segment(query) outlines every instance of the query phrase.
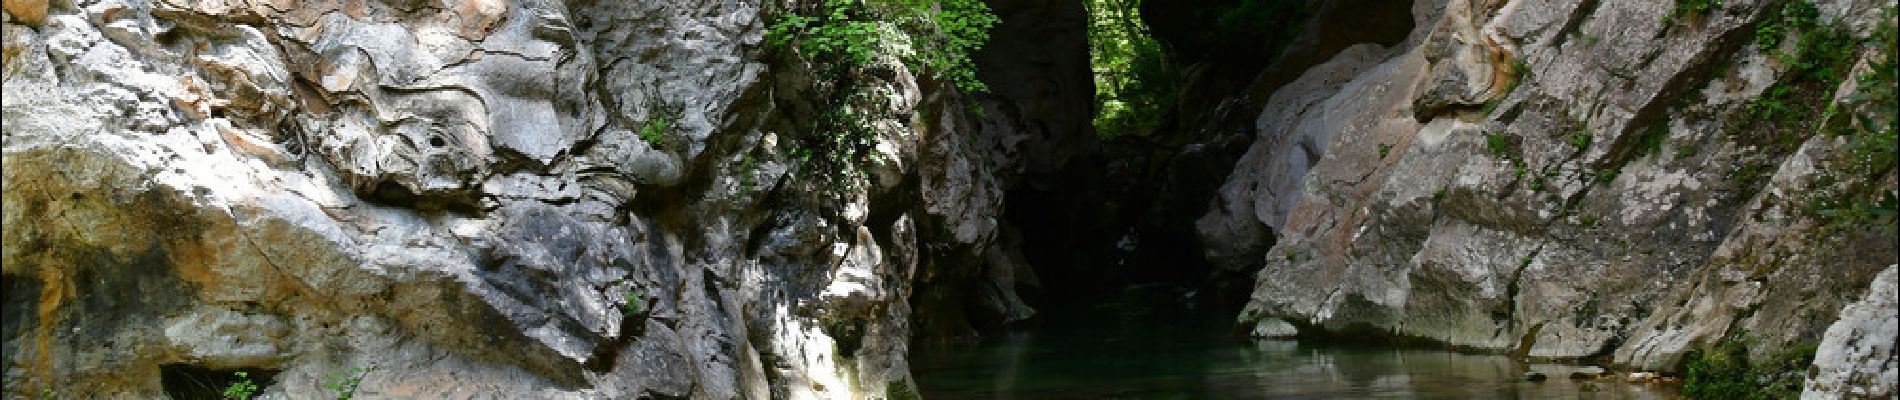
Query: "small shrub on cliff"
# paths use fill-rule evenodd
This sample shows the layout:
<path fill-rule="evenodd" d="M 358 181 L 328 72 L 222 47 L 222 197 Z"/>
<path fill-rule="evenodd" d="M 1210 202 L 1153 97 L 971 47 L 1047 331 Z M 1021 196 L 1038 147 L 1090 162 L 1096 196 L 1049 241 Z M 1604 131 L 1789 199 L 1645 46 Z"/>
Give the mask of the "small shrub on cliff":
<path fill-rule="evenodd" d="M 227 400 L 246 400 L 252 397 L 259 388 L 248 376 L 247 372 L 240 371 L 234 373 L 237 380 L 224 389 L 222 393 L 223 398 Z"/>
<path fill-rule="evenodd" d="M 1638 140 L 1638 158 L 1646 157 L 1661 153 L 1662 145 L 1669 135 L 1669 126 L 1666 121 L 1653 124 L 1643 130 L 1642 136 Z"/>
<path fill-rule="evenodd" d="M 949 81 L 966 92 L 985 92 L 988 88 L 975 76 L 975 67 L 970 55 L 988 41 L 988 30 L 1001 21 L 981 0 L 827 0 L 816 10 L 794 10 L 768 26 L 768 43 L 779 46 L 794 45 L 808 57 L 820 60 L 841 61 L 855 67 L 873 64 L 881 52 L 896 55 L 910 67 Z"/>
<path fill-rule="evenodd" d="M 674 134 L 679 120 L 683 117 L 684 111 L 683 105 L 667 101 L 656 92 L 650 91 L 644 94 L 646 120 L 640 122 L 636 133 L 638 137 L 655 149 L 663 150 L 672 144 Z"/>
<path fill-rule="evenodd" d="M 1823 118 L 1823 124 L 1840 126 L 1834 133 L 1849 137 L 1845 151 L 1829 164 L 1834 166 L 1811 193 L 1809 204 L 1831 225 L 1844 228 L 1864 224 L 1877 224 L 1890 236 L 1900 231 L 1900 193 L 1883 183 L 1885 177 L 1900 165 L 1900 96 L 1896 96 L 1896 87 L 1900 85 L 1900 29 L 1895 28 L 1895 8 L 1888 8 L 1884 20 L 1875 30 L 1870 41 L 1879 49 L 1869 62 L 1869 69 L 1857 77 L 1855 91 L 1842 105 L 1828 109 Z M 1841 119 L 1843 123 L 1828 124 Z"/>
<path fill-rule="evenodd" d="M 1778 7 L 1771 8 L 1770 14 L 1756 24 L 1755 31 L 1755 42 L 1763 52 L 1777 50 L 1785 34 L 1791 31 L 1798 32 L 1814 29 L 1818 23 L 1818 10 L 1812 3 L 1805 1 L 1785 1 Z"/>
<path fill-rule="evenodd" d="M 1671 10 L 1662 17 L 1664 21 L 1674 20 L 1679 18 L 1705 15 L 1709 11 L 1722 5 L 1721 0 L 1676 0 Z"/>
<path fill-rule="evenodd" d="M 1593 136 L 1589 130 L 1585 129 L 1574 133 L 1569 136 L 1569 143 L 1576 147 L 1583 148 L 1581 147 L 1586 147 L 1591 143 Z"/>
<path fill-rule="evenodd" d="M 1504 157 L 1509 149 L 1509 135 L 1502 133 L 1487 133 L 1485 137 L 1486 148 L 1493 156 Z"/>
<path fill-rule="evenodd" d="M 322 386 L 326 389 L 337 393 L 336 400 L 351 400 L 359 388 L 362 380 L 372 368 L 355 367 L 347 370 L 340 370 L 327 374 L 326 381 Z"/>
<path fill-rule="evenodd" d="M 641 139 L 656 148 L 661 147 L 666 137 L 667 132 L 671 131 L 673 122 L 671 119 L 662 116 L 650 119 L 641 125 L 638 134 Z"/>
<path fill-rule="evenodd" d="M 917 400 L 922 398 L 908 381 L 899 380 L 888 383 L 886 397 L 891 400 Z"/>
<path fill-rule="evenodd" d="M 631 316 L 640 314 L 644 312 L 640 302 L 641 297 L 638 291 L 630 287 L 623 292 L 623 299 L 625 302 L 625 308 L 622 310 L 625 315 Z"/>
<path fill-rule="evenodd" d="M 981 0 L 826 0 L 805 4 L 807 8 L 787 10 L 767 27 L 768 45 L 794 48 L 817 69 L 812 97 L 821 113 L 786 141 L 788 154 L 802 166 L 792 174 L 842 193 L 864 178 L 864 164 L 874 160 L 878 130 L 872 125 L 876 120 L 899 117 L 885 113 L 889 105 L 882 95 L 872 92 L 870 82 L 888 78 L 888 69 L 879 65 L 879 60 L 894 57 L 914 71 L 945 80 L 965 92 L 983 92 L 989 89 L 977 78 L 970 54 L 987 42 L 989 29 L 1000 21 Z"/>
<path fill-rule="evenodd" d="M 1801 392 L 1805 371 L 1812 362 L 1817 347 L 1811 342 L 1801 343 L 1774 355 L 1767 360 L 1750 361 L 1748 348 L 1755 342 L 1743 333 L 1725 339 L 1706 348 L 1696 349 L 1685 355 L 1686 365 L 1682 396 L 1694 399 L 1776 399 L 1797 397 Z"/>

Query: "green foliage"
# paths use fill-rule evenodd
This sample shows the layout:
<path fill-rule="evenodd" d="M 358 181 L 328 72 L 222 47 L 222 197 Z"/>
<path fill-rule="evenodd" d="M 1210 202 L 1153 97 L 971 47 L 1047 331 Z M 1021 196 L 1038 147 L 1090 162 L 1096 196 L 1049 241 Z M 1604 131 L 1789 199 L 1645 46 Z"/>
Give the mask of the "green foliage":
<path fill-rule="evenodd" d="M 1513 60 L 1512 67 L 1512 74 L 1505 89 L 1506 94 L 1513 92 L 1523 81 L 1531 77 L 1532 71 L 1524 58 L 1518 57 Z"/>
<path fill-rule="evenodd" d="M 1782 0 L 1771 5 L 1770 14 L 1755 26 L 1755 44 L 1788 68 L 1783 76 L 1748 105 L 1740 126 L 1758 128 L 1757 144 L 1780 151 L 1791 151 L 1807 138 L 1822 133 L 1848 137 L 1846 151 L 1822 164 L 1822 172 L 1813 179 L 1804 193 L 1806 208 L 1833 228 L 1842 229 L 1877 223 L 1890 235 L 1900 232 L 1895 210 L 1900 208 L 1899 194 L 1881 182 L 1895 169 L 1896 129 L 1895 116 L 1900 114 L 1894 96 L 1896 61 L 1894 10 L 1891 6 L 1868 40 L 1857 40 L 1845 27 L 1821 24 L 1817 8 L 1807 0 Z M 1835 103 L 1834 93 L 1848 77 L 1857 55 L 1867 46 L 1877 50 L 1868 61 L 1870 69 L 1856 77 L 1854 92 Z M 1743 183 L 1754 183 L 1763 172 L 1748 164 L 1735 177 Z"/>
<path fill-rule="evenodd" d="M 757 159 L 750 152 L 742 156 L 740 163 L 736 172 L 739 176 L 741 187 L 748 189 L 752 189 L 755 185 L 757 164 Z"/>
<path fill-rule="evenodd" d="M 987 91 L 987 87 L 977 79 L 973 62 L 970 57 L 971 53 L 981 48 L 988 39 L 988 31 L 1000 21 L 981 0 L 949 0 L 942 3 L 938 13 L 934 14 L 936 26 L 944 33 L 941 46 L 944 51 L 925 53 L 925 63 L 944 75 L 966 91 L 977 92 Z"/>
<path fill-rule="evenodd" d="M 831 99 L 831 103 L 817 119 L 815 127 L 794 136 L 795 148 L 791 155 L 806 166 L 826 173 L 815 177 L 822 184 L 839 191 L 852 189 L 858 180 L 866 176 L 864 164 L 868 163 L 875 155 L 874 147 L 877 140 L 877 131 L 868 123 L 880 117 L 874 111 L 886 108 L 885 99 L 860 89 L 846 89 L 842 94 Z"/>
<path fill-rule="evenodd" d="M 641 297 L 639 292 L 630 285 L 622 293 L 625 306 L 622 313 L 629 316 L 638 315 L 644 312 L 641 302 Z"/>
<path fill-rule="evenodd" d="M 1531 71 L 1525 59 L 1520 57 L 1513 60 L 1512 67 L 1512 72 L 1509 77 L 1502 92 L 1492 100 L 1485 103 L 1481 109 L 1482 114 L 1488 116 L 1492 114 L 1501 102 L 1518 88 L 1522 82 L 1530 77 Z"/>
<path fill-rule="evenodd" d="M 908 381 L 899 380 L 888 383 L 886 392 L 886 398 L 892 400 L 918 400 L 922 398 Z"/>
<path fill-rule="evenodd" d="M 1756 186 L 1772 172 L 1771 166 L 1764 162 L 1756 161 L 1745 161 L 1732 171 L 1730 177 L 1732 184 L 1739 188 L 1747 188 Z"/>
<path fill-rule="evenodd" d="M 1842 27 L 1818 25 L 1818 12 L 1813 4 L 1805 0 L 1790 0 L 1781 2 L 1775 13 L 1757 24 L 1756 41 L 1761 48 L 1789 67 L 1788 73 L 1747 106 L 1748 124 L 1763 122 L 1782 125 L 1807 125 L 1823 107 L 1831 90 L 1842 82 L 1858 47 L 1850 34 Z M 1800 140 L 1799 132 L 1811 129 L 1781 129 L 1784 142 Z M 1791 31 L 1797 47 L 1790 52 L 1781 50 L 1781 42 Z"/>
<path fill-rule="evenodd" d="M 1595 179 L 1598 183 L 1608 183 L 1614 181 L 1616 177 L 1620 175 L 1624 166 L 1620 165 L 1615 167 L 1598 172 Z"/>
<path fill-rule="evenodd" d="M 655 149 L 666 149 L 674 138 L 679 119 L 683 117 L 684 111 L 684 106 L 680 104 L 669 102 L 654 92 L 648 92 L 645 96 L 644 103 L 646 119 L 640 123 L 636 133 L 638 137 Z"/>
<path fill-rule="evenodd" d="M 1485 135 L 1486 142 L 1486 146 L 1490 153 L 1494 156 L 1504 157 L 1509 149 L 1510 141 L 1510 137 L 1503 133 L 1489 133 Z"/>
<path fill-rule="evenodd" d="M 372 368 L 355 367 L 347 370 L 339 370 L 328 373 L 323 388 L 337 393 L 336 400 L 349 400 L 354 397 L 363 379 Z"/>
<path fill-rule="evenodd" d="M 1569 135 L 1568 140 L 1573 146 L 1581 148 L 1586 147 L 1591 143 L 1593 136 L 1588 129 L 1584 129 Z"/>
<path fill-rule="evenodd" d="M 1707 348 L 1695 349 L 1685 356 L 1687 363 L 1682 396 L 1695 399 L 1775 399 L 1797 397 L 1801 390 L 1805 371 L 1812 362 L 1816 348 L 1813 342 L 1802 343 L 1777 353 L 1768 360 L 1751 362 L 1748 350 L 1754 342 L 1743 333 L 1723 340 Z"/>
<path fill-rule="evenodd" d="M 1435 201 L 1443 199 L 1446 193 L 1446 189 L 1441 187 L 1441 188 L 1435 190 L 1432 195 L 1432 199 Z"/>
<path fill-rule="evenodd" d="M 1580 225 L 1585 228 L 1590 228 L 1595 226 L 1598 219 L 1596 215 L 1590 214 L 1585 214 L 1580 217 Z"/>
<path fill-rule="evenodd" d="M 1797 32 L 1811 30 L 1818 24 L 1818 10 L 1813 4 L 1806 1 L 1785 1 L 1778 7 L 1773 8 L 1770 15 L 1758 22 L 1755 28 L 1755 41 L 1762 51 L 1776 51 L 1787 32 L 1793 31 Z"/>
<path fill-rule="evenodd" d="M 818 60 L 842 62 L 848 70 L 875 64 L 881 54 L 895 54 L 907 65 L 951 82 L 966 92 L 984 92 L 988 89 L 976 76 L 971 54 L 989 40 L 988 31 L 1000 21 L 981 0 L 825 0 L 818 10 L 784 15 L 769 25 L 766 34 L 768 44 L 776 46 L 793 45 L 806 56 Z"/>
<path fill-rule="evenodd" d="M 234 373 L 238 380 L 233 382 L 223 390 L 222 394 L 225 400 L 246 400 L 252 397 L 259 388 L 248 376 L 247 372 L 240 371 Z"/>
<path fill-rule="evenodd" d="M 1699 16 L 1704 15 L 1711 10 L 1722 5 L 1721 0 L 1676 0 L 1674 6 L 1663 18 L 1664 21 L 1674 20 L 1681 17 Z"/>
<path fill-rule="evenodd" d="M 1088 28 L 1089 32 L 1091 63 L 1096 91 L 1093 123 L 1098 135 L 1109 138 L 1125 134 L 1145 135 L 1159 124 L 1167 106 L 1174 103 L 1177 90 L 1177 72 L 1158 41 L 1154 39 L 1139 14 L 1139 0 L 1088 0 L 1085 4 L 1090 15 Z"/>
<path fill-rule="evenodd" d="M 1390 152 L 1392 145 L 1384 143 L 1379 143 L 1377 149 L 1378 154 L 1379 158 L 1384 159 Z"/>
<path fill-rule="evenodd" d="M 1832 227 L 1843 228 L 1864 224 L 1878 224 L 1889 236 L 1900 232 L 1900 194 L 1890 186 L 1884 186 L 1884 176 L 1891 174 L 1900 163 L 1900 121 L 1900 99 L 1896 95 L 1896 87 L 1900 84 L 1900 36 L 1894 22 L 1895 8 L 1886 9 L 1886 17 L 1872 34 L 1871 41 L 1879 49 L 1869 62 L 1869 69 L 1857 77 L 1854 94 L 1847 97 L 1845 107 L 1830 110 L 1823 119 L 1823 126 L 1832 121 L 1847 119 L 1835 133 L 1849 137 L 1845 150 L 1822 181 L 1834 181 L 1838 185 L 1823 185 L 1810 192 L 1810 204 Z M 1855 110 L 1850 113 L 1836 112 L 1840 109 Z"/>
<path fill-rule="evenodd" d="M 1696 143 L 1686 143 L 1676 147 L 1674 154 L 1674 159 L 1679 160 L 1692 157 L 1699 151 L 1699 145 Z"/>
<path fill-rule="evenodd" d="M 786 141 L 787 153 L 802 164 L 795 176 L 814 178 L 820 184 L 839 191 L 853 187 L 865 174 L 863 165 L 876 155 L 872 148 L 877 137 L 873 122 L 888 116 L 878 113 L 889 108 L 888 101 L 874 94 L 860 81 L 875 74 L 866 73 L 881 59 L 894 56 L 910 67 L 948 81 L 965 92 L 983 92 L 989 90 L 976 76 L 971 54 L 988 41 L 988 30 L 1000 21 L 981 0 L 825 0 L 813 9 L 792 10 L 769 25 L 766 36 L 769 45 L 794 47 L 818 65 L 819 82 L 813 85 L 821 114 L 812 120 L 812 126 L 802 127 Z"/>
<path fill-rule="evenodd" d="M 661 147 L 668 133 L 672 130 L 673 122 L 671 119 L 662 116 L 647 120 L 641 126 L 638 133 L 639 137 L 650 145 L 656 148 Z"/>
<path fill-rule="evenodd" d="M 1497 99 L 1488 101 L 1483 104 L 1480 110 L 1481 114 L 1487 116 L 1493 114 L 1501 102 L 1502 96 Z"/>
<path fill-rule="evenodd" d="M 1660 122 L 1649 126 L 1643 131 L 1642 135 L 1638 140 L 1638 158 L 1659 154 L 1661 150 L 1663 142 L 1667 139 L 1669 132 L 1668 122 Z"/>

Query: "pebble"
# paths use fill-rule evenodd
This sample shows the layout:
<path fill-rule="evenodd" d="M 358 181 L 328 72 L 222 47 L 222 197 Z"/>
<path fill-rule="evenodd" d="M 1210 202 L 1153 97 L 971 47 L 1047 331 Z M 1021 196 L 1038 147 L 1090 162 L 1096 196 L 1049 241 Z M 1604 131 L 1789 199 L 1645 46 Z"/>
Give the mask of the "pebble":
<path fill-rule="evenodd" d="M 1641 382 L 1656 378 L 1659 376 L 1655 373 L 1651 372 L 1631 372 L 1626 379 L 1629 382 Z"/>
<path fill-rule="evenodd" d="M 1524 380 L 1532 382 L 1541 382 L 1547 379 L 1547 376 L 1542 373 L 1533 371 L 1524 373 Z"/>

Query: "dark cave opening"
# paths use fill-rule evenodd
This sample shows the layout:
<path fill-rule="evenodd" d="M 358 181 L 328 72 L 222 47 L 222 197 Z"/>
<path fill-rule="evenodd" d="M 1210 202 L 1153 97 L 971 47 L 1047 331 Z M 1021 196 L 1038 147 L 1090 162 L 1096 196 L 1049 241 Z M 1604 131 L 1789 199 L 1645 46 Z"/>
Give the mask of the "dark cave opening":
<path fill-rule="evenodd" d="M 1255 117 L 1275 90 L 1348 47 L 1362 43 L 1396 45 L 1413 30 L 1412 1 L 1318 0 L 1296 5 L 1262 3 L 1256 0 L 1198 0 L 1177 2 L 1134 2 L 1142 18 L 1177 70 L 1174 99 L 1151 132 L 1098 136 L 1087 120 L 1099 111 L 1091 101 L 1086 116 L 1025 109 L 1025 117 L 1050 129 L 1047 141 L 1081 150 L 1029 152 L 1033 155 L 1061 155 L 1057 160 L 1027 160 L 1032 167 L 1007 194 L 1003 222 L 1020 234 L 1022 253 L 1036 278 L 1015 288 L 1047 321 L 1052 314 L 1142 301 L 1131 309 L 1163 308 L 1231 321 L 1251 293 L 1258 264 L 1235 270 L 1215 266 L 1206 259 L 1195 223 L 1257 135 Z M 1004 21 L 977 60 L 981 76 L 999 90 L 998 97 L 1026 104 L 1083 100 L 1074 93 L 1010 93 L 1024 81 L 1089 79 L 1049 65 L 1088 64 L 1087 18 L 1092 16 L 1082 4 L 1104 4 L 1103 0 L 991 0 Z M 1041 46 L 1044 60 L 1023 60 L 1010 50 Z M 1081 86 L 1092 97 L 1097 86 L 1074 82 L 1042 86 Z M 1235 27 L 1236 16 L 1252 18 Z"/>
<path fill-rule="evenodd" d="M 231 398 L 226 391 L 241 382 L 247 382 L 251 385 L 249 394 L 260 393 L 272 383 L 275 377 L 281 371 L 258 368 L 213 368 L 199 365 L 183 364 L 166 364 L 160 366 L 161 387 L 168 396 L 175 399 L 216 399 Z M 245 375 L 239 377 L 240 372 Z"/>

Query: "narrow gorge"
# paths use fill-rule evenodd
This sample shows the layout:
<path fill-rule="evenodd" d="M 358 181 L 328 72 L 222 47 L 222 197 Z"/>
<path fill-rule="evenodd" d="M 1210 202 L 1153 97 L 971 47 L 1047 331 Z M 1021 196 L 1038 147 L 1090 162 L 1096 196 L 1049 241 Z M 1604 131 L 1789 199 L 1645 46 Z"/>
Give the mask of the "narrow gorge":
<path fill-rule="evenodd" d="M 1896 4 L 1870 0 L 650 0 L 4 0 L 2 315 L 5 398 L 668 398 L 719 399 L 1503 397 L 1651 397 L 1892 398 L 1900 385 L 1900 174 L 1896 168 Z"/>

